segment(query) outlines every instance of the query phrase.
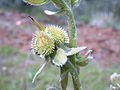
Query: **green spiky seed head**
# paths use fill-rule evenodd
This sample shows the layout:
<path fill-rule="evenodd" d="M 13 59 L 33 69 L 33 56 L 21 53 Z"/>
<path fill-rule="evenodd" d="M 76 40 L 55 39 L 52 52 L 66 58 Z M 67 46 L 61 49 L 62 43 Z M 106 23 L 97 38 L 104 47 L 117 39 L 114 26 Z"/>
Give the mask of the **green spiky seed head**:
<path fill-rule="evenodd" d="M 52 37 L 53 37 L 54 40 L 57 44 L 62 43 L 69 43 L 69 39 L 68 35 L 64 29 L 58 26 L 50 25 L 48 25 L 45 30 L 46 34 L 47 33 Z"/>
<path fill-rule="evenodd" d="M 45 56 L 51 54 L 52 52 L 53 50 L 54 52 L 55 44 L 54 46 L 54 41 L 50 36 L 45 33 L 46 32 L 40 31 L 42 32 L 38 32 L 35 34 L 34 35 L 32 39 L 32 41 L 31 45 L 33 53 L 41 56 Z"/>

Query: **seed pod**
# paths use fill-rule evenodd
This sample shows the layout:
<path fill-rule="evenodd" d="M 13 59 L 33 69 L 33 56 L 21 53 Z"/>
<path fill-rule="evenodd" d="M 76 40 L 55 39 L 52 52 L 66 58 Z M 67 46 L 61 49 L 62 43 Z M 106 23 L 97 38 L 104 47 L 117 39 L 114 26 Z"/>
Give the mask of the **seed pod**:
<path fill-rule="evenodd" d="M 31 46 L 33 53 L 41 56 L 45 56 L 51 54 L 55 47 L 54 42 L 54 41 L 50 36 L 45 33 L 45 32 L 42 31 L 37 33 L 33 36 Z"/>
<path fill-rule="evenodd" d="M 48 25 L 45 30 L 46 34 L 47 33 L 52 37 L 53 37 L 54 40 L 57 44 L 62 43 L 69 43 L 69 39 L 68 35 L 64 29 L 58 26 L 50 25 Z"/>

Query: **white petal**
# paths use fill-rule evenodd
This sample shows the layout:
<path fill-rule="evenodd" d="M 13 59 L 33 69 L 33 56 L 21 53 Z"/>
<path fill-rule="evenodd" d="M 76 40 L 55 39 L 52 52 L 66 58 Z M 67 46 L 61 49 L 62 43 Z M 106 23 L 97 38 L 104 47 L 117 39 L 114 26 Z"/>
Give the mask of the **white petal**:
<path fill-rule="evenodd" d="M 51 61 L 57 66 L 63 66 L 67 61 L 67 57 L 64 50 L 60 48 L 58 48 L 57 52 L 53 60 Z"/>
<path fill-rule="evenodd" d="M 57 13 L 57 12 L 50 11 L 48 10 L 44 10 L 45 14 L 49 15 L 53 15 Z"/>
<path fill-rule="evenodd" d="M 71 49 L 71 50 L 66 53 L 66 56 L 70 56 L 79 52 L 87 48 L 88 47 L 83 46 L 82 47 L 72 48 Z"/>

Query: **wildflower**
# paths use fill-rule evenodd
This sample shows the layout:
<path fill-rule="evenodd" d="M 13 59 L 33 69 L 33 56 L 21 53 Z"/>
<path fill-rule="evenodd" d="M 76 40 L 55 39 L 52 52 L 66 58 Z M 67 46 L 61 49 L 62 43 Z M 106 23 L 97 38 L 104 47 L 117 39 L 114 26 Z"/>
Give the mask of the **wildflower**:
<path fill-rule="evenodd" d="M 57 44 L 62 43 L 69 43 L 69 39 L 68 35 L 64 29 L 58 26 L 51 25 L 47 25 L 49 26 L 46 26 L 45 32 L 46 32 L 52 37 L 53 37 L 54 40 Z"/>
<path fill-rule="evenodd" d="M 55 64 L 57 66 L 61 66 L 62 67 L 67 61 L 67 57 L 64 50 L 60 48 L 58 48 L 55 56 L 52 61 L 54 65 Z"/>
<path fill-rule="evenodd" d="M 114 73 L 113 73 L 110 78 L 112 85 L 110 85 L 110 89 L 111 88 L 114 90 L 120 90 L 120 74 Z"/>
<path fill-rule="evenodd" d="M 48 36 L 45 32 L 41 31 L 37 33 L 33 36 L 31 45 L 33 53 L 36 54 L 43 56 L 48 55 L 52 53 L 55 47 L 54 42 L 54 41 L 49 35 Z"/>

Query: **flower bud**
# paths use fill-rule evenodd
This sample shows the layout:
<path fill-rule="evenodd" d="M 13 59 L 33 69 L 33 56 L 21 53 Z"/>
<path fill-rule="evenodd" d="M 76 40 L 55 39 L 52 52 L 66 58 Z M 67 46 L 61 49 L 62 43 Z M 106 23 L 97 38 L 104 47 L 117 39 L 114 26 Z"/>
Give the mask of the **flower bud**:
<path fill-rule="evenodd" d="M 64 29 L 58 26 L 50 25 L 48 25 L 45 30 L 45 32 L 46 32 L 52 37 L 53 37 L 54 40 L 57 44 L 62 43 L 69 43 L 69 38 L 67 32 L 66 34 L 66 30 L 65 32 Z"/>
<path fill-rule="evenodd" d="M 76 64 L 80 66 L 84 66 L 88 65 L 88 64 L 92 59 L 93 61 L 93 56 L 90 56 L 91 52 L 92 52 L 92 50 L 88 50 L 88 52 L 83 56 L 81 56 L 77 58 L 78 60 L 77 59 Z"/>
<path fill-rule="evenodd" d="M 55 47 L 54 42 L 54 41 L 50 36 L 45 33 L 45 32 L 42 31 L 37 33 L 33 36 L 32 40 L 31 47 L 34 54 L 36 54 L 44 56 L 51 54 Z"/>

